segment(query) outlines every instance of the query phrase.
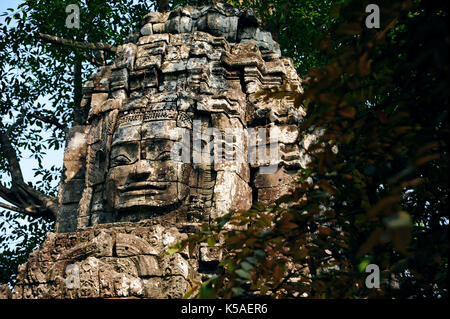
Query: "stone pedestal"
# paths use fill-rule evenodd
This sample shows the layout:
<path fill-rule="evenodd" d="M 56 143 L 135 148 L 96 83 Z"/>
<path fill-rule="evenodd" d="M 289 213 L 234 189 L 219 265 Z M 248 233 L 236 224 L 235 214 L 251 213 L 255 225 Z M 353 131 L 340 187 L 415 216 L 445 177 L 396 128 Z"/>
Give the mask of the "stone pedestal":
<path fill-rule="evenodd" d="M 209 264 L 216 261 L 219 256 L 215 248 L 211 253 L 207 247 L 199 247 L 191 257 L 186 251 L 170 255 L 165 253 L 170 246 L 187 237 L 187 227 L 177 227 L 173 225 L 163 225 L 154 220 L 137 222 L 99 225 L 73 233 L 49 233 L 41 248 L 32 253 L 27 263 L 19 267 L 16 284 L 12 296 L 5 285 L 0 291 L 4 298 L 11 297 L 15 299 L 68 298 L 181 298 L 191 288 L 209 275 Z"/>

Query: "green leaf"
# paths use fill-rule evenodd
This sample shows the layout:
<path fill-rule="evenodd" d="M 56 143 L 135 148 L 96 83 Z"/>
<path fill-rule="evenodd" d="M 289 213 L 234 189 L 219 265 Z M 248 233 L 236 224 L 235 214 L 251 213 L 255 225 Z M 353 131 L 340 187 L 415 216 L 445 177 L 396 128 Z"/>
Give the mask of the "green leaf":
<path fill-rule="evenodd" d="M 213 237 L 209 237 L 207 240 L 207 242 L 208 246 L 213 247 L 216 245 L 216 242 L 214 238 Z"/>
<path fill-rule="evenodd" d="M 235 296 L 242 296 L 245 292 L 245 290 L 243 288 L 239 287 L 234 287 L 233 286 L 232 291 Z"/>
<path fill-rule="evenodd" d="M 259 262 L 258 261 L 255 257 L 249 256 L 251 257 L 247 257 L 246 260 L 254 265 L 255 265 Z"/>
<path fill-rule="evenodd" d="M 171 256 L 174 255 L 174 254 L 179 252 L 179 249 L 176 247 L 170 247 L 167 249 L 167 253 Z"/>
<path fill-rule="evenodd" d="M 251 280 L 251 276 L 250 273 L 242 269 L 238 269 L 237 271 L 236 269 L 236 274 L 240 277 L 247 280 Z"/>
<path fill-rule="evenodd" d="M 247 262 L 243 261 L 240 265 L 241 268 L 246 271 L 251 271 L 254 267 L 253 265 Z"/>
<path fill-rule="evenodd" d="M 366 268 L 371 262 L 371 258 L 366 258 L 362 260 L 358 266 L 359 273 L 360 272 L 362 273 L 365 272 Z"/>
<path fill-rule="evenodd" d="M 265 252 L 263 250 L 257 249 L 259 250 L 255 250 L 254 253 L 256 255 L 262 258 L 265 258 Z"/>

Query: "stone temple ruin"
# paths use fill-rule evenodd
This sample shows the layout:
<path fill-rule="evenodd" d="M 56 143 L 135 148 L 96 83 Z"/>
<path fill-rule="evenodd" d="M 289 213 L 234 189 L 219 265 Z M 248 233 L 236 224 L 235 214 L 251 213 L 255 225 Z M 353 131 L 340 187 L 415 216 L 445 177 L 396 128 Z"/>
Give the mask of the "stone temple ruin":
<path fill-rule="evenodd" d="M 220 3 L 193 7 L 178 7 L 170 12 L 152 12 L 145 16 L 140 33 L 132 34 L 117 50 L 114 64 L 99 69 L 84 86 L 82 104 L 88 117 L 85 125 L 73 127 L 68 135 L 64 161 L 64 171 L 59 194 L 60 206 L 55 233 L 50 233 L 41 248 L 32 253 L 27 263 L 19 267 L 13 298 L 98 298 L 121 297 L 156 298 L 180 298 L 197 282 L 206 279 L 214 273 L 221 255 L 219 247 L 200 247 L 193 257 L 186 253 L 177 253 L 172 256 L 161 255 L 167 248 L 196 230 L 199 224 L 233 210 L 247 210 L 255 202 L 270 203 L 289 190 L 294 174 L 304 164 L 298 127 L 305 110 L 296 108 L 289 98 L 265 101 L 255 93 L 287 83 L 292 90 L 301 90 L 301 82 L 290 59 L 281 57 L 280 48 L 269 33 L 259 29 L 260 22 L 252 10 L 244 11 Z M 269 164 L 261 160 L 196 162 L 191 159 L 198 150 L 192 150 L 185 161 L 172 161 L 171 150 L 180 140 L 180 128 L 193 139 L 195 123 L 203 129 L 214 128 L 222 132 L 230 127 L 242 133 L 242 138 L 225 141 L 231 154 L 246 159 L 265 139 L 250 139 L 248 129 L 277 128 L 279 150 L 276 171 L 266 175 L 259 169 Z M 201 146 L 207 145 L 210 140 L 201 140 Z"/>

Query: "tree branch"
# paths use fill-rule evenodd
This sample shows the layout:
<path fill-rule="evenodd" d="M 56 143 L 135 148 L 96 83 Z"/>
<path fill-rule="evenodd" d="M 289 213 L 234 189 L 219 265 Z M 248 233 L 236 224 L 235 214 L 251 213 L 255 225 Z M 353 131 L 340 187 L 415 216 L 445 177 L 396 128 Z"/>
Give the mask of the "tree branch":
<path fill-rule="evenodd" d="M 36 190 L 30 186 L 23 184 L 19 185 L 13 186 L 11 190 L 7 189 L 2 185 L 2 189 L 6 189 L 6 192 L 0 190 L 0 197 L 6 201 L 11 203 L 14 205 L 9 205 L 4 203 L 0 203 L 0 207 L 16 212 L 21 213 L 34 218 L 43 217 L 52 220 L 56 219 L 58 208 L 57 198 L 49 197 Z"/>
<path fill-rule="evenodd" d="M 41 121 L 42 122 L 52 125 L 63 131 L 67 129 L 67 126 L 63 124 L 60 123 L 56 117 L 53 117 L 41 115 L 33 113 L 30 113 L 29 116 Z"/>
<path fill-rule="evenodd" d="M 74 105 L 73 109 L 74 121 L 77 124 L 82 124 L 85 120 L 82 108 L 81 107 L 81 103 L 83 96 L 82 89 L 83 85 L 82 76 L 83 70 L 82 59 L 79 54 L 75 51 L 75 59 L 73 67 L 74 69 L 73 88 L 74 86 Z"/>
<path fill-rule="evenodd" d="M 84 52 L 81 52 L 81 53 L 85 59 L 89 61 L 92 64 L 96 66 L 100 67 L 105 65 L 105 61 L 99 61 L 94 57 L 90 56 Z M 101 50 L 100 52 L 102 52 Z"/>
<path fill-rule="evenodd" d="M 12 197 L 14 197 L 11 190 L 5 187 L 1 184 L 0 185 L 0 197 L 6 200 L 16 206 L 19 206 L 19 202 L 15 201 Z"/>
<path fill-rule="evenodd" d="M 100 42 L 94 43 L 86 42 L 82 42 L 71 40 L 66 39 L 51 35 L 40 33 L 36 33 L 36 37 L 50 43 L 58 44 L 80 49 L 87 50 L 98 50 L 103 51 L 116 52 L 117 48 L 114 46 Z"/>
<path fill-rule="evenodd" d="M 5 209 L 20 213 L 25 214 L 26 214 L 26 211 L 23 209 L 19 208 L 15 206 L 10 205 L 2 203 L 0 203 L 0 207 Z"/>
<path fill-rule="evenodd" d="M 25 214 L 34 217 L 42 217 L 54 220 L 56 217 L 58 209 L 58 202 L 56 198 L 50 197 L 38 191 L 29 185 L 25 184 L 16 151 L 14 149 L 8 136 L 9 128 L 6 134 L 0 131 L 0 143 L 3 155 L 6 157 L 8 164 L 8 169 L 11 175 L 11 179 L 12 187 L 9 189 L 0 184 L 0 197 L 13 205 L 1 204 L 0 207 Z"/>
<path fill-rule="evenodd" d="M 2 146 L 3 154 L 5 155 L 9 165 L 9 171 L 11 174 L 11 176 L 13 184 L 16 183 L 22 183 L 24 182 L 22 172 L 20 167 L 18 158 L 16 152 L 12 146 L 10 141 L 8 135 L 0 132 L 0 143 Z"/>

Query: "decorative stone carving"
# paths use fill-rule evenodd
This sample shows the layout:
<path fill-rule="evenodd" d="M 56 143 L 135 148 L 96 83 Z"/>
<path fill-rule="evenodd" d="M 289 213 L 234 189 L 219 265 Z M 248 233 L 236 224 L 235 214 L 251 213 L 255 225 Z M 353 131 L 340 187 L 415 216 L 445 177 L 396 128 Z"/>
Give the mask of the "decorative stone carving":
<path fill-rule="evenodd" d="M 299 147 L 298 125 L 305 111 L 295 107 L 289 97 L 278 100 L 264 101 L 256 92 L 284 84 L 292 93 L 301 90 L 301 82 L 290 59 L 282 58 L 279 47 L 270 34 L 259 29 L 259 20 L 251 10 L 243 12 L 221 3 L 180 7 L 169 13 L 152 12 L 145 16 L 139 36 L 130 36 L 128 42 L 118 47 L 114 64 L 100 68 L 83 87 L 83 104 L 88 112 L 86 124 L 72 128 L 68 135 L 64 161 L 64 173 L 59 192 L 60 204 L 55 233 L 51 233 L 41 248 L 33 253 L 27 263 L 19 268 L 17 284 L 13 293 L 13 298 L 106 298 L 110 297 L 179 298 L 196 282 L 212 274 L 221 256 L 220 247 L 202 247 L 192 256 L 182 252 L 171 256 L 163 255 L 165 250 L 194 231 L 200 223 L 234 210 L 247 210 L 256 201 L 270 203 L 288 191 L 296 170 L 304 164 Z M 271 129 L 271 136 L 277 138 L 278 156 L 268 163 L 258 152 L 265 145 L 271 150 L 272 139 L 251 133 Z M 264 171 L 275 164 L 275 169 L 268 174 Z M 231 140 L 226 133 L 231 129 L 233 133 Z"/>

